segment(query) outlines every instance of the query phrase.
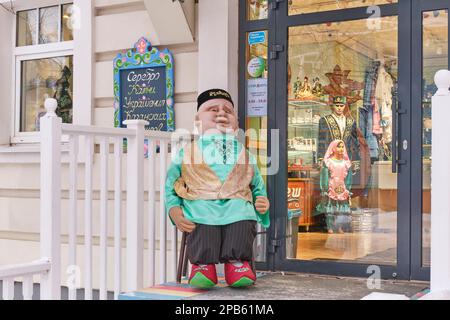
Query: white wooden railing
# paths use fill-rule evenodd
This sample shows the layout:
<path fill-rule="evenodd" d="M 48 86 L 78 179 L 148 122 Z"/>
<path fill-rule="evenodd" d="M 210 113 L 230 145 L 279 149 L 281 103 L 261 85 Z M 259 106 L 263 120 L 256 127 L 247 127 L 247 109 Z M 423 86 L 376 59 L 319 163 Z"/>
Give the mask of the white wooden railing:
<path fill-rule="evenodd" d="M 170 141 L 172 152 L 179 146 L 178 142 L 187 138 L 178 134 L 177 142 L 172 138 L 176 135 L 166 132 L 144 131 L 145 121 L 133 120 L 126 121 L 127 128 L 104 128 L 66 124 L 62 124 L 55 112 L 57 105 L 55 99 L 47 99 L 45 105 L 47 112 L 41 119 L 41 195 L 40 216 L 41 220 L 40 235 L 41 261 L 17 266 L 10 266 L 0 269 L 0 280 L 3 280 L 3 299 L 13 299 L 13 278 L 25 277 L 24 297 L 30 298 L 30 276 L 41 274 L 40 289 L 40 299 L 60 299 L 62 279 L 61 260 L 61 142 L 62 137 L 68 137 L 69 153 L 69 184 L 68 241 L 68 266 L 79 266 L 84 280 L 82 286 L 85 290 L 85 300 L 93 299 L 93 277 L 98 274 L 100 299 L 107 299 L 108 253 L 108 202 L 108 182 L 109 148 L 112 143 L 114 147 L 114 271 L 114 295 L 116 299 L 122 291 L 132 291 L 167 281 L 168 270 L 175 277 L 176 273 L 178 246 L 178 232 L 167 220 L 164 205 L 164 185 L 168 160 L 168 147 Z M 100 143 L 100 183 L 99 266 L 98 270 L 93 270 L 93 172 L 94 143 Z M 77 178 L 79 173 L 79 161 L 84 155 L 84 170 L 84 244 L 84 265 L 80 266 L 77 255 L 77 238 L 78 232 L 77 227 L 79 191 Z M 147 261 L 148 277 L 144 282 L 144 183 L 146 179 L 148 187 L 148 235 Z M 122 283 L 122 239 L 126 236 L 126 284 Z M 159 174 L 159 227 L 156 226 L 157 206 L 156 190 L 157 176 Z M 69 286 L 69 299 L 76 299 L 77 286 Z M 122 186 L 126 186 L 126 212 L 122 212 L 122 194 L 124 190 Z M 122 217 L 125 213 L 126 235 L 122 235 Z M 157 228 L 159 229 L 159 257 L 156 256 Z M 144 161 L 148 162 L 148 177 L 144 176 Z M 148 141 L 148 157 L 144 157 L 145 141 Z M 122 169 L 122 159 L 126 159 L 126 175 Z M 170 230 L 170 248 L 167 247 L 168 237 L 166 229 Z M 126 142 L 126 158 L 123 154 L 124 138 Z M 158 144 L 160 149 L 158 160 L 156 150 Z M 155 264 L 159 259 L 159 273 Z M 159 171 L 156 173 L 157 161 L 159 161 Z M 84 152 L 80 152 L 80 145 L 84 146 Z"/>
<path fill-rule="evenodd" d="M 45 259 L 40 260 L 29 263 L 17 265 L 12 265 L 4 267 L 0 267 L 0 277 L 3 281 L 3 299 L 8 300 L 14 299 L 14 282 L 17 277 L 22 281 L 22 291 L 24 300 L 31 300 L 33 295 L 33 276 L 39 275 L 43 278 L 47 274 L 50 269 L 50 262 Z"/>

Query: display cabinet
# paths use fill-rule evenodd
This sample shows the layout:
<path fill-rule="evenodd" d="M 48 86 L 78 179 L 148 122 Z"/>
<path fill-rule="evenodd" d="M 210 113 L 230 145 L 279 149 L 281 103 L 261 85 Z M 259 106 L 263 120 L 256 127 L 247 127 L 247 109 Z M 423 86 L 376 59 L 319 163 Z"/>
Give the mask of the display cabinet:
<path fill-rule="evenodd" d="M 317 153 L 319 129 L 319 121 L 321 116 L 330 112 L 329 106 L 325 102 L 313 101 L 290 100 L 288 112 L 288 141 L 287 145 L 288 161 L 288 216 L 291 218 L 299 215 L 298 225 L 304 227 L 309 231 L 309 227 L 314 224 L 313 214 L 315 205 L 319 192 L 315 185 L 315 181 L 318 181 L 319 169 L 317 161 Z"/>

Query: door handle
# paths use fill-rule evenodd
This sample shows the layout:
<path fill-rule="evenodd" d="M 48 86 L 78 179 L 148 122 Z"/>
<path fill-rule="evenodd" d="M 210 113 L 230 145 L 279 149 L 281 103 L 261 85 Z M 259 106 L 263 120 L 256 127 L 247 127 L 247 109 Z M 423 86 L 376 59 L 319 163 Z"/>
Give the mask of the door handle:
<path fill-rule="evenodd" d="M 392 113 L 392 122 L 393 138 L 391 143 L 392 153 L 392 173 L 397 173 L 397 169 L 398 165 L 406 165 L 408 161 L 404 160 L 398 159 L 398 146 L 399 148 L 398 141 L 398 115 L 405 114 L 407 113 L 407 110 L 402 108 L 401 101 L 397 101 L 397 106 L 393 108 Z M 408 147 L 408 141 L 403 139 L 402 149 L 406 150 Z"/>

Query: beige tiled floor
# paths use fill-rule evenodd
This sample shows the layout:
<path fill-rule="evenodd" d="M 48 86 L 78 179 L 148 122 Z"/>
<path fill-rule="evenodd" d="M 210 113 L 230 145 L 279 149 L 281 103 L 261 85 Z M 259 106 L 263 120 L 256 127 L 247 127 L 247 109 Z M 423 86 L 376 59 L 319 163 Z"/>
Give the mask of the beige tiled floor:
<path fill-rule="evenodd" d="M 307 260 L 322 259 L 345 260 L 356 260 L 363 263 L 364 257 L 385 251 L 389 249 L 393 249 L 391 254 L 380 256 L 380 263 L 387 264 L 396 264 L 396 233 L 357 233 L 331 234 L 314 232 L 308 233 L 299 233 L 298 237 L 297 254 L 297 259 Z M 367 260 L 371 262 L 376 262 L 376 256 Z"/>

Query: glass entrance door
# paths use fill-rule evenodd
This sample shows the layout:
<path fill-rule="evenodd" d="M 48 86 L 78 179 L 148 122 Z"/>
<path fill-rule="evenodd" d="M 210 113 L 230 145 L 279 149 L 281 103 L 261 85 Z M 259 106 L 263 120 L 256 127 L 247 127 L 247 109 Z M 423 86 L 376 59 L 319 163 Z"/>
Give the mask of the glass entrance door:
<path fill-rule="evenodd" d="M 277 97 L 286 97 L 276 101 L 277 127 L 287 129 L 280 134 L 282 151 L 280 163 L 286 162 L 285 170 L 280 166 L 277 187 L 283 187 L 285 192 L 277 191 L 278 219 L 277 231 L 284 236 L 283 246 L 277 254 L 276 269 L 326 273 L 366 277 L 376 270 L 384 278 L 409 278 L 409 247 L 403 245 L 410 234 L 404 226 L 408 225 L 409 197 L 409 163 L 407 159 L 409 132 L 408 120 L 398 103 L 401 97 L 399 87 L 406 80 L 400 77 L 400 57 L 407 51 L 399 46 L 399 5 L 394 1 L 372 1 L 364 6 L 354 1 L 340 1 L 339 7 L 325 6 L 314 9 L 322 1 L 289 1 L 287 5 L 288 17 L 281 8 L 277 18 L 277 39 L 287 39 L 285 57 L 277 63 Z M 400 147 L 405 140 L 405 148 Z"/>
<path fill-rule="evenodd" d="M 276 174 L 266 176 L 271 204 L 271 228 L 261 232 L 260 248 L 257 261 L 265 263 L 263 267 L 271 269 L 366 277 L 377 271 L 385 278 L 429 280 L 430 257 L 431 177 L 432 115 L 430 101 L 436 89 L 433 78 L 436 71 L 450 68 L 448 33 L 450 4 L 448 0 L 373 0 L 361 1 L 293 0 L 276 2 L 246 0 L 246 6 L 241 5 L 241 52 L 246 52 L 245 58 L 241 58 L 240 106 L 240 117 L 246 129 L 257 129 L 265 143 L 248 142 L 269 158 L 278 157 L 279 168 Z M 275 140 L 268 132 L 274 129 L 280 131 Z M 272 140 L 280 141 L 274 150 Z M 261 130 L 267 128 L 267 135 Z"/>
<path fill-rule="evenodd" d="M 413 18 L 416 22 L 413 26 L 413 51 L 413 65 L 418 67 L 413 68 L 412 81 L 413 85 L 412 94 L 412 119 L 413 127 L 419 129 L 414 131 L 412 139 L 417 142 L 412 147 L 412 174 L 413 178 L 412 189 L 412 248 L 411 271 L 413 279 L 429 279 L 431 226 L 431 172 L 432 156 L 431 152 L 432 140 L 432 120 L 431 99 L 437 90 L 433 80 L 436 72 L 442 69 L 449 69 L 449 43 L 448 38 L 449 16 L 448 12 L 450 5 L 448 1 L 416 0 L 413 3 Z"/>
<path fill-rule="evenodd" d="M 288 35 L 288 66 L 291 76 L 288 82 L 287 128 L 288 190 L 287 198 L 288 216 L 287 234 L 293 235 L 286 243 L 287 258 L 307 261 L 328 260 L 350 263 L 386 265 L 397 265 L 397 173 L 392 170 L 392 150 L 394 129 L 392 112 L 396 107 L 398 75 L 398 20 L 396 16 L 380 18 L 377 27 L 372 29 L 368 19 L 290 27 Z"/>

